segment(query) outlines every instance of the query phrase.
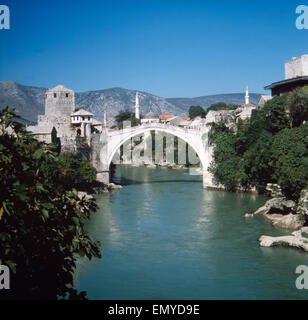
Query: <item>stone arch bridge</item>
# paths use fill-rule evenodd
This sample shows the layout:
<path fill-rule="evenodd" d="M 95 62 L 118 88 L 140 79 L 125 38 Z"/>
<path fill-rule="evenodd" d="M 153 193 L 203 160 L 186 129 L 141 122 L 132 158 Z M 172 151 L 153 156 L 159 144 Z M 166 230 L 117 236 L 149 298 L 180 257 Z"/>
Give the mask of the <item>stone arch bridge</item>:
<path fill-rule="evenodd" d="M 97 179 L 102 182 L 106 183 L 110 183 L 110 165 L 119 148 L 131 139 L 152 131 L 173 135 L 181 139 L 189 145 L 195 152 L 198 156 L 200 161 L 203 175 L 203 186 L 204 188 L 212 186 L 212 177 L 208 170 L 209 165 L 211 161 L 211 152 L 208 140 L 208 134 L 209 128 L 206 127 L 199 130 L 196 129 L 184 128 L 172 125 L 159 123 L 150 123 L 128 128 L 120 130 L 106 130 L 99 134 L 91 134 L 91 151 L 90 158 L 93 165 L 97 171 Z"/>

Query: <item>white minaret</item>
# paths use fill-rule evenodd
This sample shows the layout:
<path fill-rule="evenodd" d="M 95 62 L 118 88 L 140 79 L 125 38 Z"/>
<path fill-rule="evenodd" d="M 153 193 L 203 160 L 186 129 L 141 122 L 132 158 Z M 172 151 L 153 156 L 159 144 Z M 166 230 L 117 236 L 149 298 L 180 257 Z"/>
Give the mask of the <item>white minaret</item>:
<path fill-rule="evenodd" d="M 107 126 L 107 114 L 105 109 L 104 111 L 104 124 L 106 128 Z"/>
<path fill-rule="evenodd" d="M 249 99 L 248 86 L 246 86 L 246 90 L 245 101 L 245 105 L 248 105 L 249 103 Z"/>
<path fill-rule="evenodd" d="M 140 112 L 139 99 L 138 92 L 136 92 L 135 108 L 135 117 L 136 119 L 140 119 Z"/>

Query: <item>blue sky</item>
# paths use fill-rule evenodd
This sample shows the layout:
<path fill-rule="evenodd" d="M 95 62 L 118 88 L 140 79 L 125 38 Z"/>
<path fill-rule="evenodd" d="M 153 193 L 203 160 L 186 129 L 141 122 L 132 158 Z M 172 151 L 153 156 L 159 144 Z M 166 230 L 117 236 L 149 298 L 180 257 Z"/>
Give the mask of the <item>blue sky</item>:
<path fill-rule="evenodd" d="M 252 92 L 264 92 L 264 86 L 284 78 L 284 62 L 292 57 L 308 53 L 308 30 L 297 30 L 295 26 L 296 14 L 296 7 L 301 4 L 308 4 L 308 0 L 294 1 L 259 0 L 255 1 L 141 0 L 90 0 L 86 1 L 70 0 L 54 1 L 28 0 L 0 0 L 0 4 L 8 5 L 11 12 L 11 30 L 0 30 L 0 80 L 13 80 L 22 84 L 45 87 L 52 87 L 60 83 L 76 91 L 83 91 L 119 87 L 141 90 L 165 97 L 192 97 L 211 94 L 242 92 L 247 84 Z"/>

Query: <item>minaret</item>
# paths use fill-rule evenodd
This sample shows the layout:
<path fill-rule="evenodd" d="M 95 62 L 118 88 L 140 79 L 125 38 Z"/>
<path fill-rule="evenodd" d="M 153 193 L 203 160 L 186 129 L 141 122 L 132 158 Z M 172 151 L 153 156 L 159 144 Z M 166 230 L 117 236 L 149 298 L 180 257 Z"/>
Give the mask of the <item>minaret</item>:
<path fill-rule="evenodd" d="M 104 125 L 106 129 L 107 127 L 107 114 L 105 109 L 104 111 Z"/>
<path fill-rule="evenodd" d="M 139 99 L 138 92 L 136 92 L 135 108 L 135 117 L 136 119 L 140 119 L 140 112 Z"/>
<path fill-rule="evenodd" d="M 249 103 L 249 99 L 248 86 L 246 86 L 246 90 L 245 101 L 245 105 L 248 105 Z"/>

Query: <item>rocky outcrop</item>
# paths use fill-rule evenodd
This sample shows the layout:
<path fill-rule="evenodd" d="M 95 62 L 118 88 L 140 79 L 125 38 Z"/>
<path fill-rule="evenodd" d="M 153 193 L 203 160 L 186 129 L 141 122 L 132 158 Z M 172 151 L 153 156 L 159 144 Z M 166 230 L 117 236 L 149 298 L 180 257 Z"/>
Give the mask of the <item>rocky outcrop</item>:
<path fill-rule="evenodd" d="M 304 227 L 299 230 L 292 232 L 292 234 L 288 236 L 273 237 L 269 236 L 263 235 L 258 239 L 260 246 L 264 247 L 285 246 L 298 248 L 303 250 L 308 251 L 308 227 Z"/>
<path fill-rule="evenodd" d="M 270 194 L 276 195 L 276 197 L 269 200 L 261 207 L 254 212 L 245 214 L 245 217 L 251 217 L 255 215 L 261 215 L 272 222 L 274 226 L 289 229 L 296 230 L 304 226 L 306 219 L 304 215 L 297 211 L 297 207 L 296 203 L 292 200 L 287 200 L 285 197 L 281 196 L 281 191 L 278 185 L 272 185 L 266 189 L 272 193 Z"/>
<path fill-rule="evenodd" d="M 266 186 L 266 191 L 269 193 L 270 197 L 274 198 L 277 197 L 283 197 L 282 191 L 280 186 L 277 184 L 268 183 Z"/>
<path fill-rule="evenodd" d="M 268 214 L 263 216 L 271 221 L 273 225 L 282 228 L 296 230 L 300 228 L 305 224 L 305 220 L 301 215 L 295 214 L 282 215 L 280 214 Z"/>
<path fill-rule="evenodd" d="M 308 227 L 305 226 L 308 220 L 308 189 L 302 190 L 297 205 L 294 201 L 285 199 L 282 195 L 280 197 L 281 191 L 278 185 L 272 185 L 266 189 L 276 196 L 276 197 L 269 200 L 261 207 L 253 213 L 244 215 L 247 217 L 254 216 L 252 215 L 260 214 L 272 221 L 273 225 L 284 228 L 297 230 L 291 233 L 291 235 L 274 237 L 265 235 L 260 236 L 258 240 L 261 246 L 264 247 L 285 246 L 299 248 L 308 251 Z"/>
<path fill-rule="evenodd" d="M 93 193 L 95 194 L 106 193 L 115 190 L 122 189 L 123 187 L 114 183 L 105 184 L 101 183 L 97 183 L 95 187 L 93 187 Z"/>
<path fill-rule="evenodd" d="M 308 217 L 308 188 L 302 190 L 300 196 L 298 203 L 297 212 L 298 214 L 302 214 L 306 216 L 304 217 Z"/>

